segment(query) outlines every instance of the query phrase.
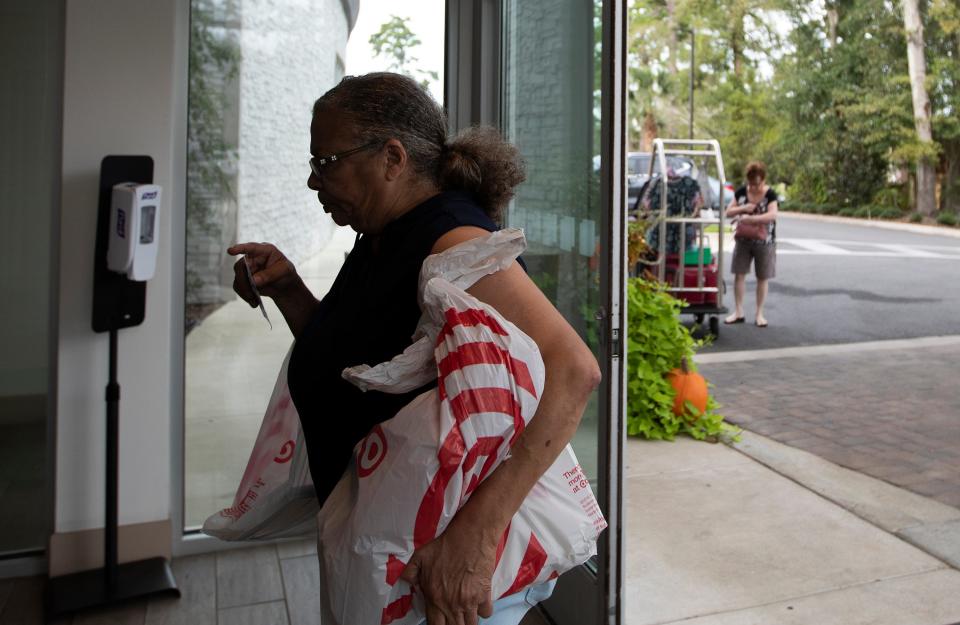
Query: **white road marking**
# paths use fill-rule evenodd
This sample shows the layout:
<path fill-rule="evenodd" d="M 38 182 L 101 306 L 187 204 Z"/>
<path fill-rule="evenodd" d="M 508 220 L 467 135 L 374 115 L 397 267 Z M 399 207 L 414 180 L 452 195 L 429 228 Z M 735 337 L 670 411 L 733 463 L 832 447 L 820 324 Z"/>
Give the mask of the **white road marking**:
<path fill-rule="evenodd" d="M 800 250 L 782 249 L 778 248 L 777 253 L 783 253 L 811 254 L 820 255 L 853 255 L 857 253 L 826 242 L 822 240 L 810 239 L 795 239 L 787 238 L 785 239 L 778 239 L 778 244 L 787 244 L 801 248 Z"/>
<path fill-rule="evenodd" d="M 778 238 L 777 254 L 792 255 L 813 255 L 898 258 L 918 258 L 960 260 L 960 246 L 940 246 L 875 243 L 859 241 L 792 238 Z"/>

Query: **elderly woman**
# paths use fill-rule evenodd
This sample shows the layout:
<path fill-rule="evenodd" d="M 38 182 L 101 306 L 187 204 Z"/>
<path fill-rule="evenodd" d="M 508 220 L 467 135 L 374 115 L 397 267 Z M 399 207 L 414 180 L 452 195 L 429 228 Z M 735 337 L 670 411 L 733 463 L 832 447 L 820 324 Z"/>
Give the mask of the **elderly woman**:
<path fill-rule="evenodd" d="M 761 328 L 766 328 L 769 323 L 762 312 L 768 290 L 768 280 L 775 277 L 776 261 L 776 219 L 778 207 L 778 196 L 766 183 L 766 167 L 762 162 L 756 161 L 748 164 L 745 171 L 746 185 L 737 189 L 725 214 L 729 218 L 738 218 L 732 264 L 732 271 L 735 275 L 735 312 L 725 319 L 726 324 L 742 323 L 745 319 L 743 307 L 746 275 L 753 260 L 757 280 L 755 325 Z"/>
<path fill-rule="evenodd" d="M 441 108 L 414 80 L 397 74 L 378 73 L 346 78 L 315 102 L 311 127 L 309 187 L 336 224 L 353 228 L 358 238 L 329 292 L 318 300 L 305 286 L 292 264 L 271 244 L 244 243 L 229 248 L 229 254 L 246 254 L 257 290 L 274 299 L 296 338 L 287 377 L 301 420 L 317 495 L 322 504 L 347 466 L 353 448 L 374 425 L 392 416 L 425 388 L 400 396 L 371 391 L 363 393 L 340 377 L 345 366 L 386 361 L 407 347 L 421 312 L 417 300 L 418 273 L 425 257 L 498 229 L 503 209 L 525 174 L 517 150 L 492 129 L 472 129 L 450 140 Z M 527 333 L 539 345 L 546 369 L 545 386 L 537 412 L 512 449 L 511 455 L 483 482 L 439 537 L 415 551 L 402 576 L 424 595 L 428 625 L 491 623 L 515 625 L 529 606 L 522 598 L 508 597 L 495 602 L 490 592 L 499 539 L 527 494 L 574 434 L 589 396 L 599 382 L 600 370 L 589 348 L 528 277 L 517 262 L 481 280 L 468 292 L 489 304 Z M 234 289 L 251 304 L 254 300 L 240 262 Z M 552 586 L 539 590 L 547 597 Z"/>

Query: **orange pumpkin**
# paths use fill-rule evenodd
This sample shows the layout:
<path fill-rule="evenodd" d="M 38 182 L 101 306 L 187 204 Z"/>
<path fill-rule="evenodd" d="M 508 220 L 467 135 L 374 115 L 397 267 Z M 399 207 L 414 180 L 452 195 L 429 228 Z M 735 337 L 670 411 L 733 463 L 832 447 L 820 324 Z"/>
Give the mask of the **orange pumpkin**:
<path fill-rule="evenodd" d="M 685 356 L 681 361 L 681 368 L 670 371 L 667 375 L 667 379 L 676 392 L 673 408 L 673 412 L 678 416 L 690 416 L 694 422 L 699 416 L 689 415 L 685 405 L 685 401 L 690 401 L 701 414 L 706 410 L 708 395 L 707 381 L 699 374 L 690 370 Z"/>

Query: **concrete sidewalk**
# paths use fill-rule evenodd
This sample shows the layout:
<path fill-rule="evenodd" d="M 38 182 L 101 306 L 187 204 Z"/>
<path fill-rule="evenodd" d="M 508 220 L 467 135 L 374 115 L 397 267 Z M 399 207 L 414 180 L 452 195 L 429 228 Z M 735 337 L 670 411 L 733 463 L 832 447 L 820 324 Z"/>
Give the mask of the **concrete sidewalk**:
<path fill-rule="evenodd" d="M 628 625 L 951 625 L 960 623 L 960 420 L 954 397 L 960 352 L 960 336 L 838 345 L 701 354 L 697 358 L 699 370 L 708 378 L 728 420 L 750 430 L 734 446 L 712 445 L 683 437 L 672 443 L 630 439 L 627 443 L 625 476 L 626 608 Z M 790 214 L 803 219 L 848 223 L 934 235 L 960 236 L 960 231 L 917 225 Z M 732 250 L 732 238 L 727 233 L 724 249 Z"/>
<path fill-rule="evenodd" d="M 625 537 L 627 552 L 626 612 L 628 625 L 674 624 L 705 625 L 945 625 L 960 622 L 960 573 L 944 559 L 960 566 L 955 530 L 960 528 L 960 510 L 835 465 L 807 453 L 745 431 L 740 442 L 731 447 L 682 438 L 672 442 L 628 440 L 625 473 Z"/>

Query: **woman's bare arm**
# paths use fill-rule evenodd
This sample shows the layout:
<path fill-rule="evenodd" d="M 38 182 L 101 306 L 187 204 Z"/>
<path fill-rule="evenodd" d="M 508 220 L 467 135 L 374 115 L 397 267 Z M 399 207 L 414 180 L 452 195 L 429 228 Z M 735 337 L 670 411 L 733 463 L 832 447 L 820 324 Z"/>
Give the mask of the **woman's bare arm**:
<path fill-rule="evenodd" d="M 589 397 L 600 381 L 600 369 L 592 353 L 569 324 L 529 278 L 518 264 L 484 278 L 467 291 L 492 306 L 531 337 L 539 346 L 546 370 L 545 385 L 537 412 L 512 448 L 510 457 L 488 476 L 450 523 L 442 535 L 415 552 L 403 577 L 418 586 L 427 600 L 427 614 L 430 625 L 456 624 L 459 613 L 468 625 L 475 623 L 477 615 L 489 616 L 492 605 L 490 583 L 495 565 L 496 548 L 504 530 L 532 487 L 552 464 L 575 433 Z M 432 249 L 436 253 L 463 241 L 489 234 L 480 228 L 462 227 L 447 233 Z"/>

